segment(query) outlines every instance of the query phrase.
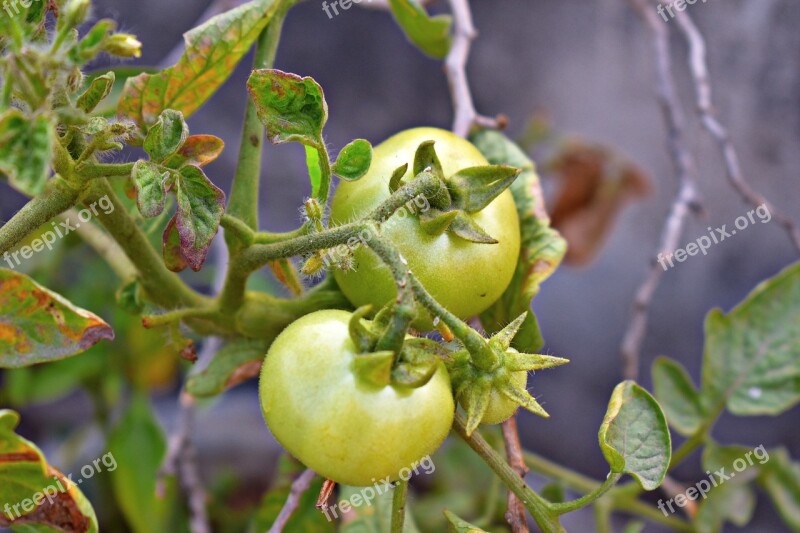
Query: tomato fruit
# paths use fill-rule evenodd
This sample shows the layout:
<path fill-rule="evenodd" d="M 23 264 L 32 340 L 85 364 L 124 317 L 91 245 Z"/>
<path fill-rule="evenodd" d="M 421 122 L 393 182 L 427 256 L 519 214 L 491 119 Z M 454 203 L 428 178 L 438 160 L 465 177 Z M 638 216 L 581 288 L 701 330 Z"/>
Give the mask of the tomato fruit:
<path fill-rule="evenodd" d="M 382 225 L 381 234 L 394 244 L 407 261 L 410 269 L 439 303 L 462 319 L 477 315 L 486 309 L 500 297 L 510 282 L 517 263 L 520 247 L 519 219 L 511 192 L 506 189 L 482 210 L 468 215 L 499 243 L 492 244 L 470 242 L 448 232 L 433 236 L 421 228 L 418 213 L 426 209 L 425 197 L 417 197 L 420 201 L 408 203 Z M 340 183 L 335 192 L 331 209 L 331 224 L 342 224 L 369 213 L 390 196 L 389 181 L 395 169 L 407 163 L 411 169 L 417 147 L 423 142 L 432 140 L 446 178 L 465 168 L 489 165 L 482 154 L 468 141 L 448 131 L 432 128 L 418 128 L 401 132 L 375 147 L 371 168 L 359 181 Z M 355 270 L 336 270 L 334 276 L 345 295 L 356 308 L 370 303 L 377 310 L 396 297 L 396 288 L 388 269 L 372 251 L 363 246 L 355 248 Z M 430 318 L 423 310 L 413 325 L 419 329 L 433 329 Z M 412 171 L 408 170 L 404 180 L 410 180 Z"/>
<path fill-rule="evenodd" d="M 448 373 L 441 362 L 429 382 L 416 388 L 395 385 L 377 386 L 354 373 L 354 361 L 359 353 L 347 330 L 352 313 L 336 310 L 324 310 L 309 314 L 292 323 L 277 337 L 268 352 L 261 373 L 260 396 L 263 415 L 272 433 L 286 450 L 314 471 L 339 483 L 357 486 L 367 486 L 386 479 L 397 480 L 400 472 L 436 450 L 448 435 L 453 421 L 455 407 Z"/>
<path fill-rule="evenodd" d="M 510 418 L 517 410 L 520 405 L 504 395 L 498 390 L 493 388 L 490 394 L 488 407 L 481 420 L 481 424 L 490 425 L 501 423 Z M 516 387 L 524 389 L 527 383 L 527 371 L 519 371 L 511 373 L 511 379 Z M 465 410 L 469 408 L 469 403 L 465 398 L 463 402 L 463 406 Z"/>

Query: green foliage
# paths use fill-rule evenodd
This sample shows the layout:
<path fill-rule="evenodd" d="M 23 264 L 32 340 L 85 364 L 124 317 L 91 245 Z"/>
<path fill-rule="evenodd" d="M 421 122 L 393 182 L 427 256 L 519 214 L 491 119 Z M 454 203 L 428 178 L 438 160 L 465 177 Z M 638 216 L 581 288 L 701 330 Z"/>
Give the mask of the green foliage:
<path fill-rule="evenodd" d="M 706 417 L 699 395 L 686 369 L 677 362 L 665 357 L 660 357 L 653 363 L 652 372 L 655 395 L 664 410 L 670 424 L 682 435 L 691 435 L 698 431 Z"/>
<path fill-rule="evenodd" d="M 440 59 L 445 57 L 450 49 L 452 40 L 450 33 L 452 18 L 446 15 L 430 17 L 417 0 L 390 0 L 389 2 L 393 16 L 410 41 L 422 51 L 429 56 Z"/>
<path fill-rule="evenodd" d="M 613 472 L 630 474 L 646 490 L 653 490 L 660 486 L 666 476 L 671 456 L 671 440 L 665 417 L 658 403 L 647 391 L 631 381 L 625 381 L 616 387 L 609 402 L 609 407 L 599 431 L 599 438 L 601 449 Z"/>
<path fill-rule="evenodd" d="M 258 374 L 263 358 L 269 346 L 264 340 L 236 339 L 227 344 L 217 352 L 207 368 L 202 371 L 191 376 L 187 381 L 186 388 L 189 393 L 198 398 L 215 396 L 238 384 L 244 379 Z"/>
<path fill-rule="evenodd" d="M 369 169 L 372 159 L 372 147 L 370 143 L 363 139 L 358 139 L 353 141 L 344 147 L 339 154 L 336 161 L 332 167 L 333 173 L 345 180 L 350 181 L 356 180 L 363 176 Z"/>
<path fill-rule="evenodd" d="M 0 318 L 0 367 L 17 368 L 60 359 L 82 352 L 103 339 L 114 340 L 113 329 L 95 314 L 75 306 L 59 295 L 40 285 L 24 274 L 0 268 L 0 309 L 4 310 Z"/>
<path fill-rule="evenodd" d="M 5 173 L 13 186 L 23 193 L 31 196 L 35 196 L 43 191 L 49 174 L 49 167 L 54 133 L 52 125 L 46 116 L 40 115 L 30 120 L 20 111 L 15 109 L 9 109 L 0 116 L 0 173 Z"/>
<path fill-rule="evenodd" d="M 142 125 L 154 123 L 163 110 L 170 109 L 182 112 L 185 117 L 191 116 L 229 77 L 238 63 L 280 7 L 287 2 L 279 0 L 255 0 L 217 16 L 185 34 L 186 51 L 175 65 L 156 74 L 144 73 L 127 80 L 119 105 L 118 112 Z"/>

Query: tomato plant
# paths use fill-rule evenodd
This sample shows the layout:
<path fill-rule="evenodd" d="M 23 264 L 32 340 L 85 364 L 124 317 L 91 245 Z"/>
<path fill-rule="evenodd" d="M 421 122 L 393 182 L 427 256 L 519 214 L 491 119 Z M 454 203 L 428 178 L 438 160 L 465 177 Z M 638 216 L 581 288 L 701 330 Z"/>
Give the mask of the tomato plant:
<path fill-rule="evenodd" d="M 326 134 L 329 102 L 315 79 L 274 68 L 285 19 L 296 0 L 249 0 L 231 9 L 209 8 L 214 15 L 186 33 L 182 53 L 166 69 L 108 65 L 141 57 L 143 43 L 110 19 L 94 19 L 89 0 L 7 1 L 0 16 L 0 178 L 25 205 L 0 222 L 0 480 L 0 526 L 17 531 L 249 532 L 270 531 L 528 531 L 530 521 L 544 533 L 563 532 L 561 516 L 592 506 L 597 531 L 611 531 L 616 514 L 625 514 L 678 531 L 721 531 L 728 522 L 744 526 L 752 518 L 758 483 L 791 529 L 800 530 L 800 466 L 784 448 L 730 446 L 712 431 L 720 416 L 781 415 L 800 403 L 800 264 L 791 265 L 761 284 L 730 312 L 709 311 L 699 387 L 679 362 L 662 356 L 652 364 L 653 394 L 637 382 L 648 315 L 661 276 L 656 260 L 636 295 L 632 321 L 622 342 L 625 379 L 605 392 L 610 399 L 596 435 L 609 472 L 600 482 L 522 447 L 516 416 L 520 407 L 544 419 L 550 416 L 534 393 L 550 369 L 570 362 L 547 350 L 531 302 L 564 259 L 584 264 L 596 255 L 620 205 L 648 188 L 638 167 L 605 146 L 571 142 L 550 164 L 569 183 L 559 193 L 552 221 L 545 205 L 545 188 L 528 153 L 541 153 L 554 134 L 535 122 L 517 142 L 503 132 L 507 119 L 478 114 L 465 70 L 475 30 L 467 0 L 451 0 L 451 13 L 431 16 L 421 0 L 391 0 L 363 6 L 389 11 L 409 41 L 434 60 L 442 60 L 454 102 L 453 132 L 428 126 L 400 131 L 377 145 L 357 138 L 332 155 Z M 686 218 L 701 202 L 670 63 L 669 36 L 644 0 L 631 0 L 655 39 L 661 103 L 681 186 L 664 227 L 659 256 L 677 243 Z M 303 218 L 289 231 L 269 231 L 260 219 L 263 141 L 293 145 L 304 159 L 311 195 L 295 199 Z M 800 250 L 800 230 L 745 182 L 729 135 L 713 112 L 702 36 L 685 13 L 675 23 L 687 37 L 701 122 L 722 148 L 729 179 L 746 201 L 780 222 Z M 254 62 L 246 83 L 246 110 L 230 187 L 216 165 L 228 140 L 199 131 L 191 117 L 217 94 L 252 48 Z M 232 446 L 258 440 L 258 463 L 232 474 L 199 470 L 193 434 L 196 419 L 230 446 L 222 456 L 229 466 Z M 216 399 L 244 382 L 240 397 L 262 415 L 282 450 L 273 462 L 266 434 L 224 432 Z M 28 403 L 90 405 L 95 418 L 42 432 L 42 448 L 27 438 Z M 705 474 L 732 468 L 745 475 L 682 489 L 680 465 L 701 448 Z M 81 479 L 63 473 L 50 461 L 94 452 L 101 442 L 109 451 L 80 469 Z M 533 433 L 562 441 L 575 436 L 549 433 L 537 418 L 521 418 Z M 442 465 L 409 484 L 411 471 L 428 462 Z M 338 14 L 362 2 L 339 0 L 322 7 Z M 653 505 L 642 493 L 663 487 L 668 500 Z M 553 482 L 538 491 L 529 484 L 528 470 Z M 174 434 L 167 440 L 158 418 L 176 418 Z M 567 335 L 584 335 L 589 329 L 576 318 Z M 69 436 L 48 460 L 54 434 Z M 593 365 L 608 365 L 607 354 L 593 353 Z M 490 89 L 501 85 L 491 78 L 472 76 Z M 693 242 L 680 256 L 698 254 Z"/>

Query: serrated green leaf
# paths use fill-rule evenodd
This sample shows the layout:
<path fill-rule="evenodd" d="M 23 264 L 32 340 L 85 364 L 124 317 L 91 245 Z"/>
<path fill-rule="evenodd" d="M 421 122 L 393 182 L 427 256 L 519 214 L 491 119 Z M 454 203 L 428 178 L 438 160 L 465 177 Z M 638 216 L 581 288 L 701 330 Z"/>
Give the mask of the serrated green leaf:
<path fill-rule="evenodd" d="M 9 109 L 0 116 L 0 172 L 7 175 L 12 186 L 28 196 L 36 196 L 43 191 L 50 172 L 50 164 L 54 129 L 47 117 L 40 115 L 29 118 L 17 109 Z"/>
<path fill-rule="evenodd" d="M 239 62 L 274 15 L 288 0 L 255 0 L 216 16 L 185 34 L 186 50 L 176 65 L 156 74 L 143 74 L 127 80 L 117 112 L 132 119 L 141 125 L 154 123 L 161 112 L 168 108 L 180 111 L 187 118 L 203 105 L 229 77 Z"/>
<path fill-rule="evenodd" d="M 792 461 L 786 450 L 778 449 L 771 452 L 769 461 L 764 464 L 759 482 L 769 496 L 784 521 L 794 531 L 800 531 L 800 463 Z"/>
<path fill-rule="evenodd" d="M 75 306 L 61 296 L 40 285 L 24 274 L 0 268 L 0 368 L 16 368 L 65 358 L 85 351 L 102 339 L 114 340 L 114 333 L 111 327 L 95 314 Z"/>
<path fill-rule="evenodd" d="M 656 400 L 644 389 L 632 381 L 624 381 L 615 388 L 598 435 L 602 451 L 613 472 L 630 474 L 646 490 L 653 490 L 660 486 L 666 475 L 671 457 L 671 439 L 665 416 Z"/>
<path fill-rule="evenodd" d="M 264 340 L 242 339 L 237 339 L 228 343 L 217 352 L 207 367 L 202 371 L 191 376 L 187 382 L 185 390 L 194 396 L 203 398 L 215 396 L 239 384 L 246 378 L 256 376 L 269 346 L 269 342 Z"/>
<path fill-rule="evenodd" d="M 73 531 L 79 533 L 96 533 L 98 529 L 97 519 L 91 505 L 73 482 L 47 463 L 42 453 L 36 445 L 18 435 L 14 430 L 19 422 L 19 416 L 15 411 L 0 410 L 0 500 L 6 505 L 0 512 L 0 527 L 11 527 L 16 530 L 25 526 L 31 531 Z"/>
<path fill-rule="evenodd" d="M 111 71 L 90 80 L 88 87 L 85 91 L 78 99 L 76 104 L 78 108 L 88 113 L 94 110 L 110 93 L 114 85 L 115 79 L 115 73 Z"/>
<path fill-rule="evenodd" d="M 529 310 L 531 300 L 538 294 L 540 286 L 558 267 L 566 252 L 566 242 L 557 231 L 551 228 L 534 163 L 525 155 L 519 147 L 501 133 L 491 130 L 484 130 L 477 133 L 471 140 L 491 164 L 512 166 L 522 171 L 510 186 L 520 219 L 521 243 L 520 257 L 511 283 L 499 300 L 481 315 L 481 322 L 490 333 L 498 330 L 525 311 Z M 515 338 L 512 346 L 522 352 L 538 352 L 544 344 L 533 312 L 528 314 L 519 334 Z"/>
<path fill-rule="evenodd" d="M 184 143 L 188 137 L 189 131 L 188 125 L 186 124 L 182 113 L 171 109 L 167 109 L 160 114 L 155 124 L 150 127 L 144 140 L 143 148 L 153 161 L 162 162 L 169 156 L 177 152 Z"/>
<path fill-rule="evenodd" d="M 445 510 L 444 513 L 448 521 L 448 531 L 451 533 L 487 533 L 486 531 L 462 519 L 448 510 Z"/>
<path fill-rule="evenodd" d="M 166 199 L 165 183 L 169 177 L 169 172 L 161 170 L 158 165 L 150 161 L 144 160 L 139 160 L 134 165 L 131 176 L 136 192 L 137 204 L 139 211 L 143 216 L 148 218 L 157 216 L 163 212 L 165 207 Z"/>
<path fill-rule="evenodd" d="M 180 176 L 176 183 L 176 194 L 178 205 L 176 220 L 176 225 L 180 238 L 182 255 L 193 270 L 197 271 L 201 269 L 207 255 L 210 244 L 217 232 L 224 209 L 225 194 L 213 184 L 199 167 L 189 165 L 180 169 Z"/>
<path fill-rule="evenodd" d="M 680 433 L 687 436 L 696 433 L 705 418 L 705 413 L 698 393 L 687 371 L 680 363 L 665 357 L 658 357 L 654 363 L 652 369 L 652 376 L 655 395 L 662 407 L 671 425 Z"/>
<path fill-rule="evenodd" d="M 334 174 L 347 181 L 354 181 L 359 179 L 369 170 L 372 160 L 372 145 L 367 141 L 363 139 L 357 139 L 345 146 L 340 152 L 332 168 Z"/>
<path fill-rule="evenodd" d="M 422 6 L 415 0 L 390 0 L 390 5 L 393 16 L 411 42 L 427 55 L 439 59 L 444 58 L 449 52 L 452 41 L 450 30 L 452 23 L 452 17 L 445 15 L 430 17 Z"/>
<path fill-rule="evenodd" d="M 718 308 L 710 312 L 706 318 L 706 341 L 702 379 L 702 399 L 707 410 L 713 413 L 726 406 L 731 413 L 743 416 L 780 414 L 800 401 L 800 330 L 800 262 L 757 286 L 746 299 L 725 316 Z"/>

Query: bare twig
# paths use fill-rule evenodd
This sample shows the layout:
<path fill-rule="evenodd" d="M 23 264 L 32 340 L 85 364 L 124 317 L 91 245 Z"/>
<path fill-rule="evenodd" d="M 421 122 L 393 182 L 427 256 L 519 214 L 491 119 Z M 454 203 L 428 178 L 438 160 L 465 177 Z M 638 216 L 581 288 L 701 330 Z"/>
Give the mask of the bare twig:
<path fill-rule="evenodd" d="M 518 474 L 523 480 L 528 471 L 519 437 L 516 417 L 512 416 L 511 418 L 502 423 L 502 430 L 506 451 L 510 465 Z M 529 533 L 524 505 L 513 492 L 508 491 L 508 507 L 505 517 L 510 526 L 513 533 Z"/>
<path fill-rule="evenodd" d="M 454 21 L 454 32 L 452 45 L 445 61 L 445 71 L 448 79 L 455 115 L 452 130 L 460 136 L 466 136 L 474 125 L 502 129 L 507 123 L 507 119 L 502 116 L 495 118 L 479 115 L 475 108 L 466 73 L 466 66 L 472 42 L 476 38 L 477 33 L 473 24 L 469 0 L 449 0 Z"/>
<path fill-rule="evenodd" d="M 177 476 L 186 495 L 190 510 L 190 532 L 195 533 L 211 533 L 211 528 L 206 508 L 207 494 L 200 478 L 196 460 L 196 454 L 190 438 L 194 425 L 195 399 L 185 391 L 180 394 L 179 407 L 179 417 L 176 431 L 169 437 L 167 454 L 158 476 L 157 490 L 160 495 L 164 495 L 164 476 Z"/>
<path fill-rule="evenodd" d="M 302 496 L 309 488 L 316 475 L 311 469 L 307 469 L 299 476 L 292 483 L 289 496 L 275 521 L 267 533 L 281 533 L 285 527 L 292 515 L 299 506 Z"/>
<path fill-rule="evenodd" d="M 657 86 L 659 100 L 668 129 L 670 151 L 676 168 L 679 190 L 671 208 L 662 231 L 659 249 L 662 253 L 667 253 L 677 248 L 679 239 L 687 216 L 691 210 L 700 211 L 700 199 L 694 179 L 695 171 L 695 164 L 693 156 L 684 139 L 684 112 L 678 97 L 672 72 L 672 63 L 667 28 L 658 18 L 656 10 L 652 9 L 646 0 L 628 0 L 646 24 L 652 35 L 657 64 L 658 82 Z M 633 315 L 623 339 L 621 350 L 623 374 L 626 379 L 634 379 L 638 377 L 639 357 L 646 330 L 649 309 L 663 272 L 654 259 L 648 274 L 638 289 L 634 301 Z"/>
<path fill-rule="evenodd" d="M 687 12 L 677 11 L 676 16 L 677 23 L 689 46 L 688 62 L 694 83 L 697 110 L 704 128 L 718 144 L 723 156 L 728 180 L 744 201 L 755 207 L 764 204 L 773 217 L 784 227 L 796 248 L 800 251 L 800 230 L 791 217 L 780 211 L 747 183 L 743 175 L 739 159 L 728 132 L 724 125 L 718 120 L 712 101 L 712 91 L 706 57 L 706 46 L 704 37 Z"/>

